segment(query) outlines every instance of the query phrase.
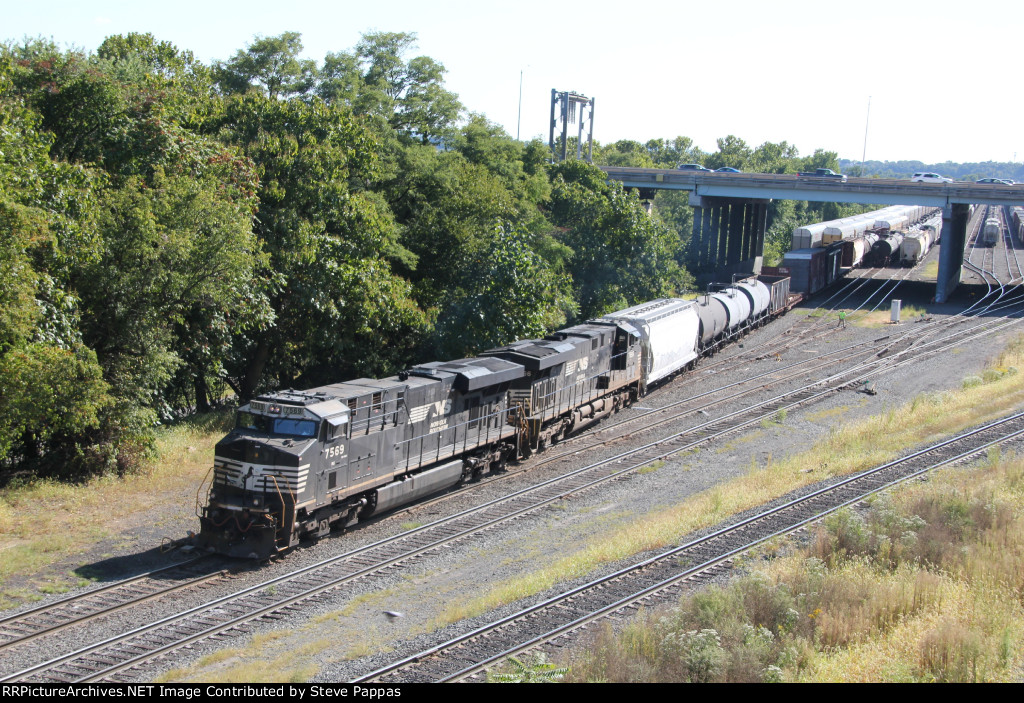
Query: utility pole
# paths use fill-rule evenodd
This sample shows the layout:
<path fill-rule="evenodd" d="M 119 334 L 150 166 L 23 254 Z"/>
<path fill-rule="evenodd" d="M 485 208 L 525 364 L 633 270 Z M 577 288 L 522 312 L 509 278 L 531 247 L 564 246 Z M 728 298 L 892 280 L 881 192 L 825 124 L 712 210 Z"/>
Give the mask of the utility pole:
<path fill-rule="evenodd" d="M 871 96 L 869 97 L 865 127 L 865 132 L 863 149 L 862 156 L 862 163 L 861 176 L 865 176 L 866 148 L 868 133 L 868 127 L 870 114 Z"/>
<path fill-rule="evenodd" d="M 523 72 L 521 69 L 520 76 L 519 99 L 519 104 L 517 122 L 517 135 L 516 140 L 519 141 L 520 139 L 521 112 L 522 98 Z"/>

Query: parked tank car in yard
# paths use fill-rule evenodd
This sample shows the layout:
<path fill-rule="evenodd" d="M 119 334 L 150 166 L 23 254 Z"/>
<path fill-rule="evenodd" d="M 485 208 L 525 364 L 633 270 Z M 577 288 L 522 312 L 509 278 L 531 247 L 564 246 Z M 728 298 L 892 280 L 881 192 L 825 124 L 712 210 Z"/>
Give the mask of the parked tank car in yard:
<path fill-rule="evenodd" d="M 507 461 L 520 459 L 600 418 L 632 403 L 650 387 L 692 367 L 701 357 L 788 309 L 792 303 L 787 276 L 767 276 L 763 281 L 752 278 L 717 287 L 701 300 L 659 299 L 555 332 L 542 340 L 525 340 L 487 351 L 475 358 L 421 364 L 390 378 L 354 380 L 300 391 L 288 390 L 259 395 L 238 409 L 235 429 L 217 444 L 207 503 L 201 510 L 197 546 L 230 556 L 263 559 L 369 517 L 447 489 L 487 471 L 501 470 Z"/>
<path fill-rule="evenodd" d="M 899 254 L 900 248 L 905 238 L 903 234 L 899 232 L 891 232 L 885 236 L 879 236 L 878 240 L 873 244 L 871 250 L 865 257 L 865 261 L 868 265 L 882 267 L 886 266 Z"/>
<path fill-rule="evenodd" d="M 992 247 L 996 245 L 1002 230 L 1001 221 L 995 217 L 986 218 L 983 229 L 982 238 L 982 242 L 985 246 Z"/>
<path fill-rule="evenodd" d="M 842 244 L 842 255 L 841 266 L 844 268 L 853 268 L 859 266 L 878 238 L 878 234 L 868 233 L 864 235 L 850 240 L 844 240 Z"/>
<path fill-rule="evenodd" d="M 899 249 L 901 264 L 905 266 L 913 266 L 920 262 L 928 253 L 933 242 L 933 232 L 923 228 L 920 230 L 906 235 Z"/>

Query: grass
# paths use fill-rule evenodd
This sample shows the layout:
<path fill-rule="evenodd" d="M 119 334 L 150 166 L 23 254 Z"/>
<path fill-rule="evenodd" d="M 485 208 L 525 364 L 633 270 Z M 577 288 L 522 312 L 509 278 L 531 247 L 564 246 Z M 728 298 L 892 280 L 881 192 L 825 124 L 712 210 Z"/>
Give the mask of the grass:
<path fill-rule="evenodd" d="M 780 426 L 784 424 L 788 414 L 786 408 L 780 409 L 770 417 L 762 420 L 760 424 L 763 429 L 769 429 L 776 426 Z"/>
<path fill-rule="evenodd" d="M 658 460 L 646 466 L 642 467 L 638 469 L 637 473 L 642 474 L 652 473 L 662 468 L 666 463 L 662 460 Z"/>
<path fill-rule="evenodd" d="M 1016 681 L 1021 664 L 1024 618 L 1024 459 L 993 453 L 981 466 L 938 472 L 928 482 L 909 484 L 890 496 L 874 500 L 866 514 L 846 510 L 828 518 L 809 545 L 793 554 L 779 556 L 778 544 L 771 547 L 774 560 L 725 587 L 713 587 L 685 599 L 676 608 L 643 615 L 617 632 L 606 630 L 584 650 L 575 651 L 563 663 L 571 663 L 568 681 L 721 681 L 886 681 L 933 682 Z"/>
<path fill-rule="evenodd" d="M 600 566 L 650 549 L 662 548 L 699 529 L 715 525 L 731 515 L 761 505 L 799 487 L 833 476 L 857 472 L 893 459 L 907 447 L 934 441 L 966 428 L 1007 414 L 1024 405 L 1024 374 L 1008 373 L 984 374 L 980 385 L 953 391 L 920 396 L 903 406 L 843 427 L 808 451 L 779 461 L 771 459 L 763 466 L 755 466 L 744 476 L 694 496 L 676 506 L 651 513 L 630 523 L 628 527 L 595 538 L 570 555 L 566 554 L 552 563 L 496 585 L 477 597 L 452 604 L 433 622 L 437 628 L 541 592 L 560 582 L 585 576 Z M 1010 369 L 1024 363 L 1024 340 L 1018 338 L 1000 356 L 991 369 Z"/>
<path fill-rule="evenodd" d="M 874 311 L 865 311 L 848 313 L 847 323 L 860 327 L 878 329 L 891 325 L 891 310 L 888 306 Z M 908 323 L 928 313 L 925 308 L 908 304 L 901 307 L 900 319 L 902 323 Z"/>
<path fill-rule="evenodd" d="M 215 443 L 228 430 L 232 414 L 225 412 L 203 416 L 162 429 L 158 433 L 157 458 L 141 472 L 124 478 L 111 476 L 99 477 L 79 485 L 47 480 L 40 480 L 7 486 L 0 494 L 0 602 L 0 608 L 12 607 L 26 601 L 24 579 L 32 578 L 34 590 L 63 588 L 66 583 L 78 584 L 78 577 L 69 573 L 76 565 L 41 576 L 52 566 L 86 550 L 94 544 L 135 526 L 152 527 L 147 521 L 167 504 L 181 504 L 183 495 L 193 497 L 211 466 Z M 184 529 L 168 526 L 168 537 L 184 537 Z"/>

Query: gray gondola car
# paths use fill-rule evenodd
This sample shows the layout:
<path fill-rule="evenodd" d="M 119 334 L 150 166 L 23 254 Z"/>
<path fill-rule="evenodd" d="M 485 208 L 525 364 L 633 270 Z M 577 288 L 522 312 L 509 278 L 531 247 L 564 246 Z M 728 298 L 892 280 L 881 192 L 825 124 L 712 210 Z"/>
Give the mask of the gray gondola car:
<path fill-rule="evenodd" d="M 790 295 L 790 277 L 786 276 L 772 275 L 763 273 L 758 276 L 757 280 L 764 284 L 768 287 L 770 300 L 768 315 L 773 316 L 788 308 Z"/>

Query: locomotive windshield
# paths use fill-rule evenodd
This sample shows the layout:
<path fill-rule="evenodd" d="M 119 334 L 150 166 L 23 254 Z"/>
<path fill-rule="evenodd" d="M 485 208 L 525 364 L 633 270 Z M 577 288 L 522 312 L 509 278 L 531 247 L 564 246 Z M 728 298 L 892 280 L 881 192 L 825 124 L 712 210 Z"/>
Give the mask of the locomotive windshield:
<path fill-rule="evenodd" d="M 314 420 L 294 418 L 282 418 L 268 417 L 248 412 L 240 411 L 237 417 L 236 427 L 240 429 L 249 429 L 270 434 L 292 437 L 315 437 L 317 430 L 317 424 Z"/>

